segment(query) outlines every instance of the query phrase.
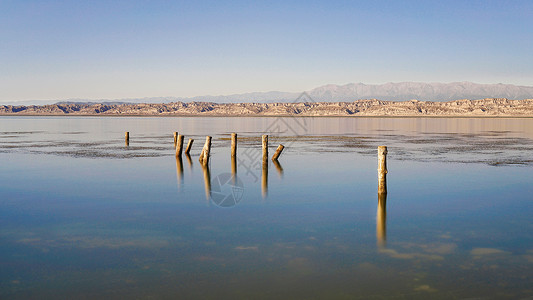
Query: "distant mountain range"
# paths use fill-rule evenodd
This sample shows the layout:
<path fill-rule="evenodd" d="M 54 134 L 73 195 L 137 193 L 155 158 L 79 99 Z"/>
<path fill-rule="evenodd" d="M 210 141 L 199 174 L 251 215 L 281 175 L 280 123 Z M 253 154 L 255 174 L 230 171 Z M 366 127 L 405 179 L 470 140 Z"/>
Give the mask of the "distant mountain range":
<path fill-rule="evenodd" d="M 434 101 L 439 102 L 463 99 L 505 98 L 514 100 L 533 99 L 533 86 L 519 86 L 508 84 L 480 84 L 469 82 L 437 83 L 403 82 L 399 83 L 389 83 L 376 85 L 359 83 L 352 83 L 344 85 L 329 84 L 307 91 L 309 98 L 305 101 L 314 102 L 349 102 L 364 99 L 376 99 L 390 101 L 406 101 L 415 99 L 422 101 Z M 259 92 L 229 95 L 213 96 L 200 96 L 187 98 L 179 97 L 163 97 L 116 99 L 70 99 L 63 101 L 56 100 L 48 101 L 5 101 L 0 103 L 4 105 L 40 105 L 58 103 L 68 104 L 75 103 L 91 104 L 96 103 L 110 104 L 133 103 L 152 103 L 191 102 L 240 103 L 273 103 L 294 102 L 302 93 L 272 91 L 270 92 Z"/>
<path fill-rule="evenodd" d="M 389 83 L 378 85 L 369 85 L 360 83 L 341 85 L 327 85 L 313 89 L 309 93 L 310 97 L 319 101 L 352 101 L 360 99 L 377 99 L 391 101 L 406 101 L 415 99 L 422 101 L 434 101 L 439 102 L 463 99 L 468 99 L 472 100 L 488 98 L 504 98 L 518 100 L 533 98 L 533 87 L 529 86 L 519 86 L 508 84 L 478 84 L 470 82 L 438 83 L 401 82 L 403 83 Z"/>

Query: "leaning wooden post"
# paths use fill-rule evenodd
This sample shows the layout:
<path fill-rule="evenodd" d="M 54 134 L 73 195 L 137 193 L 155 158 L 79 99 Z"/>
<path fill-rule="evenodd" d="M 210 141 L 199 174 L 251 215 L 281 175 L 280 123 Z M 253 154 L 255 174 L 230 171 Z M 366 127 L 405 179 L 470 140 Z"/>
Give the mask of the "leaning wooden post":
<path fill-rule="evenodd" d="M 386 176 L 387 172 L 388 174 L 386 160 L 386 156 L 388 152 L 386 146 L 379 146 L 378 149 L 378 193 L 380 194 L 387 193 L 387 189 Z"/>
<path fill-rule="evenodd" d="M 231 158 L 236 157 L 237 147 L 237 133 L 232 133 L 231 136 Z"/>
<path fill-rule="evenodd" d="M 173 134 L 174 136 L 174 145 L 176 148 L 178 137 L 178 132 L 174 132 Z"/>
<path fill-rule="evenodd" d="M 206 139 L 206 143 L 205 141 L 204 147 L 200 156 L 200 162 L 205 165 L 207 165 L 209 161 L 210 151 L 211 145 L 211 141 L 212 137 L 211 136 L 207 136 Z"/>
<path fill-rule="evenodd" d="M 193 143 L 194 141 L 194 139 L 189 139 L 187 146 L 185 150 L 185 154 L 189 154 L 190 151 Z"/>
<path fill-rule="evenodd" d="M 176 152 L 176 156 L 177 156 L 181 157 L 183 146 L 184 136 L 182 135 L 178 135 L 177 138 Z"/>
<path fill-rule="evenodd" d="M 281 154 L 284 148 L 285 147 L 281 144 L 280 144 L 277 149 L 272 158 L 273 161 L 277 161 L 278 158 Z"/>
<path fill-rule="evenodd" d="M 268 160 L 268 135 L 262 135 L 262 144 L 263 162 L 264 162 Z"/>
<path fill-rule="evenodd" d="M 126 145 L 129 145 L 129 132 L 125 132 L 125 141 Z"/>
<path fill-rule="evenodd" d="M 208 164 L 210 155 L 211 142 L 212 138 L 211 136 L 207 136 L 205 146 L 206 144 L 206 150 L 204 152 L 204 163 L 207 164 Z"/>

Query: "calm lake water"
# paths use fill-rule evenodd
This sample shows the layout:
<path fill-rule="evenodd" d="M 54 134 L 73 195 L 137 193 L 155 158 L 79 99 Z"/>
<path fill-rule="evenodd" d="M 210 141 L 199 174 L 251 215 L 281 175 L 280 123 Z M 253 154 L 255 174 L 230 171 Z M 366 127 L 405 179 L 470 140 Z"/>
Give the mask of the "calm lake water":
<path fill-rule="evenodd" d="M 153 298 L 250 299 L 465 299 L 533 298 L 533 119 L 309 118 L 230 118 L 0 117 L 0 299 L 16 299 Z M 388 146 L 388 195 L 378 203 L 377 184 L 377 148 L 380 144 Z M 278 164 L 261 165 L 261 137 L 262 133 L 270 136 L 270 156 L 279 143 L 286 146 Z M 173 131 L 195 140 L 190 157 L 174 158 Z M 210 165 L 203 168 L 197 160 L 207 134 L 213 136 Z M 230 159 L 230 132 L 239 133 L 237 161 Z M 124 131 L 130 131 L 130 145 L 125 146 Z"/>

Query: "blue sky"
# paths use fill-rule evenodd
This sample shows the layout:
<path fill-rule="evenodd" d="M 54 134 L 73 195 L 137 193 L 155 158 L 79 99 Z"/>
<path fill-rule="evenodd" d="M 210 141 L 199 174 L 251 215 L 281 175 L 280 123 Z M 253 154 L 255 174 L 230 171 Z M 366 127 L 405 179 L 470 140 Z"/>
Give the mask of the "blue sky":
<path fill-rule="evenodd" d="M 23 1 L 0 0 L 0 101 L 79 98 L 88 99 L 106 99 L 172 96 L 214 95 L 273 90 L 298 92 L 326 84 L 344 84 L 354 82 L 373 84 L 409 81 L 432 82 L 472 81 L 479 83 L 506 83 L 533 86 L 533 1 L 269 1 L 255 3 L 248 1 L 215 1 L 211 2 L 181 1 Z"/>

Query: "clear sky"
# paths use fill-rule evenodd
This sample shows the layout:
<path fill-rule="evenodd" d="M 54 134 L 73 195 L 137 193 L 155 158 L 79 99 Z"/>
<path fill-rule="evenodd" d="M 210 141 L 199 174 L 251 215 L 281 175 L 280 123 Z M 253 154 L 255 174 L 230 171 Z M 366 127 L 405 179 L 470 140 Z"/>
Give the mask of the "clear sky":
<path fill-rule="evenodd" d="M 480 83 L 506 83 L 533 86 L 533 0 L 504 1 L 476 0 L 452 1 L 267 1 L 257 3 L 250 1 L 215 1 L 211 2 L 183 1 L 50 1 L 0 0 L 0 101 L 19 100 L 84 98 L 89 99 L 107 99 L 170 96 L 182 97 L 227 94 L 272 90 L 298 92 L 326 84 L 343 84 L 357 82 L 372 84 L 409 81 L 432 82 L 470 81 Z"/>

